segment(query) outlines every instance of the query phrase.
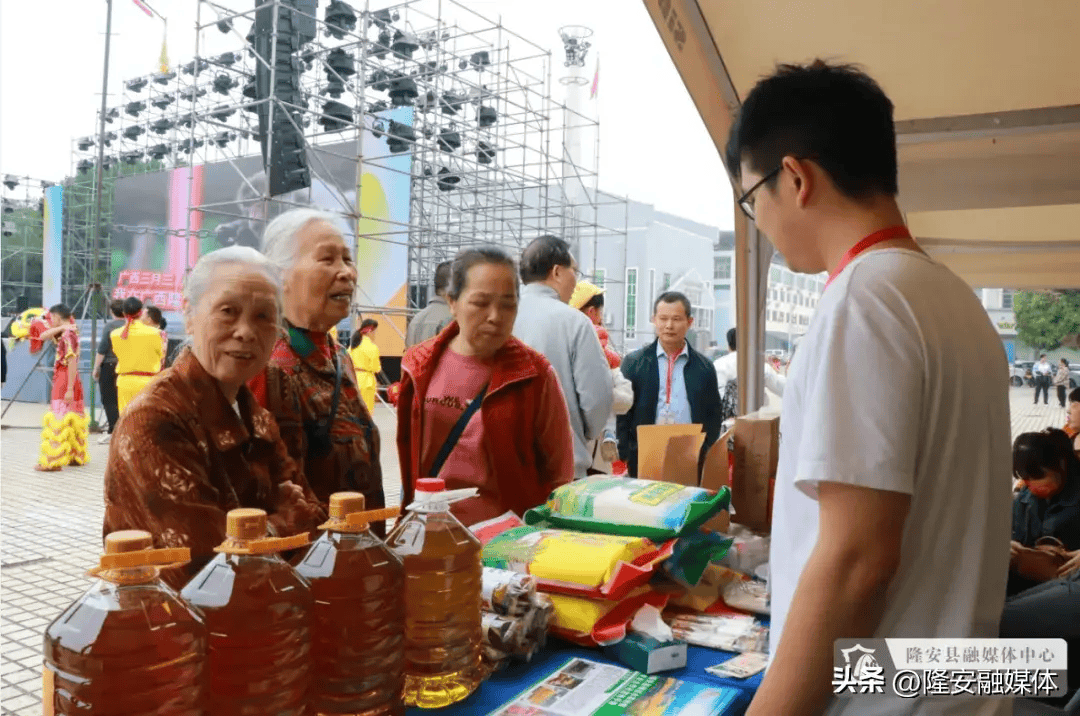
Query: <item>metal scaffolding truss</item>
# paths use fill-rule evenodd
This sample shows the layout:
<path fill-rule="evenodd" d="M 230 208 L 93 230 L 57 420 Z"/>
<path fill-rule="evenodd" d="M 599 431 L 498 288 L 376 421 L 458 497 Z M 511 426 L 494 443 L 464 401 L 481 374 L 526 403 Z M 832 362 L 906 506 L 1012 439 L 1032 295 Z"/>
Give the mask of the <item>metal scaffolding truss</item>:
<path fill-rule="evenodd" d="M 259 224 L 291 206 L 318 204 L 341 215 L 362 237 L 408 247 L 409 309 L 424 305 L 436 265 L 470 244 L 497 243 L 515 253 L 533 237 L 547 232 L 565 237 L 590 256 L 598 241 L 626 235 L 626 201 L 597 191 L 598 138 L 585 159 L 567 155 L 569 133 L 584 128 L 587 136 L 599 137 L 597 121 L 552 96 L 553 76 L 565 63 L 540 46 L 452 0 L 418 0 L 380 8 L 354 8 L 338 0 L 324 1 L 313 15 L 306 0 L 268 0 L 253 8 L 241 0 L 199 0 L 194 59 L 160 73 L 125 81 L 120 102 L 109 111 L 106 137 L 91 135 L 76 141 L 72 154 L 76 176 L 92 174 L 98 142 L 109 141 L 107 164 L 122 172 L 223 163 L 231 167 L 240 190 L 232 201 L 204 201 L 196 206 L 201 215 Z M 288 137 L 280 137 L 282 122 L 266 122 L 266 136 L 260 136 L 258 113 L 268 109 L 303 141 L 313 186 L 271 197 L 261 160 L 253 163 L 264 139 L 271 156 Z M 408 179 L 408 219 L 381 221 L 377 234 L 365 233 L 365 173 L 378 170 Z M 270 57 L 257 56 L 251 43 L 257 12 L 273 17 L 273 40 L 278 39 L 279 23 L 307 24 L 310 38 L 289 58 L 277 57 L 278 42 L 270 42 Z M 291 63 L 299 68 L 300 103 L 287 102 L 276 94 L 257 98 L 254 79 L 260 64 L 269 71 L 273 88 Z M 220 31 L 236 40 L 235 50 L 210 56 L 202 50 L 208 34 Z M 361 285 L 355 308 L 362 310 L 378 308 L 366 299 Z"/>
<path fill-rule="evenodd" d="M 52 183 L 26 176 L 3 175 L 0 191 L 2 195 L 2 257 L 0 261 L 0 284 L 2 292 L 0 303 L 0 313 L 9 317 L 20 303 L 20 297 L 25 296 L 26 307 L 40 307 L 42 301 L 43 207 L 43 191 Z"/>

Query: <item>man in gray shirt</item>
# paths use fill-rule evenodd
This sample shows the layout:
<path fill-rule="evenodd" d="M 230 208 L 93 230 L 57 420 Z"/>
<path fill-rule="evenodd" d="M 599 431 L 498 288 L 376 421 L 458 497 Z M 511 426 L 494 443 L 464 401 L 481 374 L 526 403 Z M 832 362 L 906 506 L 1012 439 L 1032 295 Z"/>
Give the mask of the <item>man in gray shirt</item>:
<path fill-rule="evenodd" d="M 601 437 L 613 404 L 613 382 L 608 365 L 593 325 L 584 314 L 567 305 L 578 280 L 577 265 L 566 242 L 553 236 L 542 236 L 529 244 L 521 255 L 520 272 L 523 283 L 514 330 L 515 336 L 548 359 L 556 371 L 566 400 L 574 442 L 575 479 L 585 476 L 592 462 L 588 442 Z"/>
<path fill-rule="evenodd" d="M 438 265 L 435 272 L 434 285 L 436 296 L 429 301 L 426 307 L 417 313 L 409 323 L 406 335 L 406 348 L 423 342 L 437 335 L 453 320 L 445 296 L 449 284 L 451 273 L 451 261 L 445 261 Z"/>

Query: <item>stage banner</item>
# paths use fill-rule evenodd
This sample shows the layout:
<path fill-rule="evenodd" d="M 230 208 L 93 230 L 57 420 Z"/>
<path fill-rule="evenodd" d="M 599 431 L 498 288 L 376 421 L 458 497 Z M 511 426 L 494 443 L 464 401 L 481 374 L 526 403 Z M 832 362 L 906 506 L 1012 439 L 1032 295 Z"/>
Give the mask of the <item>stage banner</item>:
<path fill-rule="evenodd" d="M 62 302 L 62 234 L 63 212 L 63 187 L 58 185 L 49 187 L 44 190 L 43 238 L 42 287 L 42 303 L 46 308 Z"/>
<path fill-rule="evenodd" d="M 398 310 L 383 314 L 376 310 L 360 308 L 364 318 L 373 318 L 380 323 L 372 337 L 383 356 L 401 356 L 404 351 L 408 281 L 408 226 L 410 218 L 410 186 L 412 162 L 411 151 L 390 154 L 384 132 L 398 125 L 411 127 L 413 123 L 413 107 L 402 107 L 389 110 L 369 119 L 362 135 L 361 157 L 357 194 L 357 224 L 356 265 L 358 270 L 357 301 L 361 306 L 384 307 Z M 371 131 L 378 126 L 382 131 Z"/>

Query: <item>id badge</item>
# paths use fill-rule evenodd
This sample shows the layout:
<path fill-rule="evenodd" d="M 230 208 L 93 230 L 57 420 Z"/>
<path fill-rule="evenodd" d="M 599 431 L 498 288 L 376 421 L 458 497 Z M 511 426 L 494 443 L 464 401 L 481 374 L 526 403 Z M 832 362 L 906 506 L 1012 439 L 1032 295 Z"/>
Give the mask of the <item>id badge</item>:
<path fill-rule="evenodd" d="M 661 410 L 658 416 L 658 424 L 663 425 L 671 425 L 675 424 L 675 415 L 666 404 Z"/>

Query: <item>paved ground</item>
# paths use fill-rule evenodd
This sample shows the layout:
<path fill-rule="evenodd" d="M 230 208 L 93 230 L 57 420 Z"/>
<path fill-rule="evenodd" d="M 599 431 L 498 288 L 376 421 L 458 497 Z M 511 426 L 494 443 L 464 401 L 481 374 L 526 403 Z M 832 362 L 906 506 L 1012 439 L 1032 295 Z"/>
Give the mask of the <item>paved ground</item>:
<path fill-rule="evenodd" d="M 42 630 L 90 584 L 84 572 L 96 563 L 101 541 L 102 499 L 101 488 L 108 447 L 96 445 L 96 436 L 91 436 L 90 465 L 49 474 L 33 472 L 38 446 L 42 405 L 15 403 L 2 421 L 5 429 L 0 434 L 0 713 L 4 716 L 36 716 L 41 713 L 40 701 Z M 1065 412 L 1056 406 L 1032 406 L 1032 389 L 1012 389 L 1012 434 L 1064 425 Z M 388 505 L 396 505 L 400 499 L 398 463 L 394 446 L 394 414 L 382 404 L 375 411 L 383 440 L 381 457 Z"/>

